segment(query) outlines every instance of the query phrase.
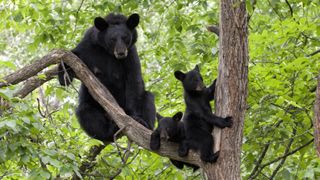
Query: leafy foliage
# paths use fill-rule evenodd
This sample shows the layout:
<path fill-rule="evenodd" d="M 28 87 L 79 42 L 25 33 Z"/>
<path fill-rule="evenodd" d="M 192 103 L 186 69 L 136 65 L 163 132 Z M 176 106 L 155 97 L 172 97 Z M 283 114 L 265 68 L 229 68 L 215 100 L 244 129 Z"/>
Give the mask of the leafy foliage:
<path fill-rule="evenodd" d="M 86 29 L 92 25 L 94 17 L 105 15 L 110 12 L 120 12 L 128 15 L 134 12 L 139 13 L 141 17 L 139 28 L 138 49 L 147 88 L 155 94 L 157 109 L 162 115 L 171 115 L 184 109 L 181 84 L 172 76 L 175 70 L 189 71 L 195 64 L 200 64 L 204 80 L 208 84 L 217 76 L 218 54 L 218 37 L 207 31 L 205 26 L 219 23 L 219 1 L 177 1 L 169 0 L 161 1 L 139 0 L 101 1 L 50 0 L 46 1 L 30 0 L 0 1 L 0 53 L 1 77 L 25 65 L 42 56 L 52 49 L 59 48 L 71 49 L 78 43 Z M 319 54 L 308 56 L 320 48 L 320 35 L 319 2 L 310 0 L 297 0 L 283 1 L 272 0 L 268 1 L 247 1 L 247 8 L 250 16 L 249 29 L 250 60 L 249 69 L 249 86 L 248 107 L 243 139 L 242 164 L 242 175 L 245 180 L 250 176 L 261 180 L 273 176 L 281 159 L 262 169 L 261 173 L 256 173 L 255 166 L 260 163 L 259 167 L 284 155 L 288 146 L 290 152 L 306 144 L 312 137 L 312 109 L 315 97 L 316 76 L 320 73 Z M 0 90 L 0 97 L 9 101 L 11 108 L 4 112 L 0 118 L 0 177 L 7 179 L 31 179 L 70 178 L 75 173 L 79 175 L 81 164 L 89 157 L 88 153 L 91 147 L 101 143 L 90 138 L 80 129 L 74 114 L 77 98 L 78 82 L 74 83 L 75 88 L 61 88 L 56 80 L 52 80 L 22 100 L 12 96 L 22 85 L 14 86 Z M 120 173 L 116 178 L 120 179 L 131 178 L 152 179 L 161 177 L 161 179 L 200 179 L 200 172 L 193 173 L 192 170 L 176 170 L 167 159 L 133 145 L 130 149 L 130 155 L 125 166 L 119 156 L 117 147 L 113 144 L 108 146 L 100 153 L 92 170 L 85 175 L 86 179 L 107 178 Z M 320 177 L 319 160 L 315 158 L 314 147 L 310 144 L 289 156 L 288 156 L 274 176 L 277 179 L 297 179 L 308 178 L 315 179 Z M 120 146 L 127 147 L 127 139 L 122 137 L 119 141 Z M 267 150 L 261 162 L 257 161 L 267 145 Z"/>

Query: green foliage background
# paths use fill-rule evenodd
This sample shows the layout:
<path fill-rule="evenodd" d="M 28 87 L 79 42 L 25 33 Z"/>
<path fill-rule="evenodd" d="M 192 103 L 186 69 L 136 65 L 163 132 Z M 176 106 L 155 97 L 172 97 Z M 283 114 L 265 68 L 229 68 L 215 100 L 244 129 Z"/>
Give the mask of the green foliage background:
<path fill-rule="evenodd" d="M 178 111 L 184 111 L 182 88 L 173 75 L 174 70 L 189 70 L 199 63 L 206 84 L 210 83 L 217 77 L 218 55 L 218 37 L 207 31 L 205 26 L 219 23 L 219 2 L 214 0 L 209 1 L 199 0 L 195 1 L 167 0 L 162 1 L 146 0 L 110 0 L 106 1 L 88 0 L 81 1 L 71 0 L 14 0 L 10 1 L 2 0 L 0 4 L 0 78 L 43 56 L 53 49 L 61 48 L 68 49 L 74 48 L 83 35 L 85 30 L 92 25 L 94 17 L 103 16 L 110 12 L 119 12 L 129 15 L 134 12 L 139 13 L 142 20 L 138 28 L 139 36 L 137 45 L 147 89 L 155 93 L 157 110 L 162 114 L 169 116 Z M 315 96 L 316 78 L 320 69 L 319 54 L 307 56 L 320 48 L 320 0 L 291 0 L 287 1 L 269 0 L 256 1 L 247 0 L 247 7 L 250 18 L 249 27 L 249 42 L 250 52 L 248 109 L 246 115 L 243 142 L 241 171 L 243 179 L 247 179 L 253 170 L 264 148 L 268 149 L 261 164 L 267 163 L 285 154 L 285 150 L 289 145 L 289 152 L 304 145 L 313 138 L 312 119 Z M 9 101 L 12 107 L 0 117 L 0 179 L 37 179 L 70 178 L 74 173 L 78 173 L 82 160 L 86 159 L 90 147 L 101 143 L 88 137 L 80 128 L 73 112 L 77 103 L 77 92 L 73 87 L 65 88 L 58 85 L 57 80 L 52 80 L 24 99 L 13 98 L 13 94 L 21 85 L 0 89 L 0 96 Z M 167 159 L 133 145 L 129 165 L 123 166 L 114 145 L 110 145 L 102 151 L 92 172 L 86 175 L 86 179 L 108 178 L 123 169 L 116 179 L 201 179 L 201 173 L 186 169 L 182 171 L 173 167 Z M 287 157 L 275 175 L 275 179 L 300 179 L 305 178 L 316 179 L 320 177 L 320 161 L 316 158 L 313 142 L 295 153 Z M 280 160 L 265 167 L 255 178 L 266 179 L 274 174 Z M 121 138 L 120 144 L 126 147 L 127 138 Z M 77 90 L 80 83 L 73 83 Z M 38 104 L 41 110 L 45 117 L 40 114 Z"/>

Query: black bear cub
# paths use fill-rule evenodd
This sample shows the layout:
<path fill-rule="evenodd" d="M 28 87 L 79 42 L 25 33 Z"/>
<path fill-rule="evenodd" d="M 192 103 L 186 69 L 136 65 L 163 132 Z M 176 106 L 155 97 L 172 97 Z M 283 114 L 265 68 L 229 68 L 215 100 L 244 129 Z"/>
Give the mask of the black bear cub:
<path fill-rule="evenodd" d="M 161 115 L 157 114 L 158 123 L 158 127 L 157 128 L 151 135 L 150 148 L 153 150 L 158 150 L 160 147 L 160 143 L 161 139 L 167 141 L 169 141 L 179 143 L 184 139 L 185 139 L 185 134 L 184 125 L 181 119 L 183 115 L 182 112 L 177 112 L 172 118 L 170 117 L 162 117 Z M 180 169 L 183 169 L 184 165 L 191 167 L 196 171 L 199 167 L 195 165 L 171 159 L 170 158 L 171 163 Z"/>
<path fill-rule="evenodd" d="M 218 153 L 213 154 L 213 138 L 211 134 L 214 125 L 220 128 L 231 127 L 232 125 L 232 118 L 230 117 L 223 118 L 217 116 L 212 113 L 212 109 L 210 103 L 210 101 L 214 99 L 215 81 L 207 88 L 204 84 L 198 65 L 194 69 L 186 73 L 177 70 L 174 74 L 176 78 L 182 82 L 184 90 L 184 99 L 186 104 L 186 108 L 185 113 L 183 119 L 185 130 L 185 138 L 180 144 L 178 152 L 181 157 L 187 156 L 189 149 L 199 150 L 201 160 L 205 162 L 216 162 L 218 157 Z"/>
<path fill-rule="evenodd" d="M 136 27 L 139 23 L 139 14 L 133 14 L 128 17 L 120 14 L 114 14 L 112 13 L 104 18 L 98 17 L 94 19 L 94 26 L 88 29 L 80 42 L 72 52 L 80 58 L 95 75 L 103 85 L 107 87 L 121 108 L 130 116 L 149 129 L 153 129 L 155 117 L 155 109 L 154 98 L 152 94 L 145 90 L 144 82 L 142 78 L 140 61 L 138 55 L 135 45 L 137 38 L 137 34 Z M 116 125 L 110 118 L 106 116 L 104 109 L 95 101 L 88 91 L 88 89 L 82 84 L 80 89 L 79 104 L 76 110 L 77 117 L 81 126 L 89 136 L 102 141 L 107 142 L 113 141 L 113 136 L 118 129 Z M 61 63 L 59 66 L 59 81 L 61 85 L 69 85 L 75 76 L 75 74 L 67 64 Z"/>

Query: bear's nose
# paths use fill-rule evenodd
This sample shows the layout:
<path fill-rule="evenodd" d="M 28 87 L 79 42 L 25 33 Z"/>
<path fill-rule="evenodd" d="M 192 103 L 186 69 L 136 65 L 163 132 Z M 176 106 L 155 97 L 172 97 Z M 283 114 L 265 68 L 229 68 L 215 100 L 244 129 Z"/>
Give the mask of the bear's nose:
<path fill-rule="evenodd" d="M 124 52 L 119 52 L 118 55 L 119 56 L 123 57 L 125 54 Z"/>

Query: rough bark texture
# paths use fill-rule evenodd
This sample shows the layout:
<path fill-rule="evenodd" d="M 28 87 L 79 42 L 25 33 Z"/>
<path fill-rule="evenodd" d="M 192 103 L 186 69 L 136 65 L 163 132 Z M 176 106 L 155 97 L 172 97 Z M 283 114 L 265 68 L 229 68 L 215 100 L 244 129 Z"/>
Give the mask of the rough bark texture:
<path fill-rule="evenodd" d="M 16 84 L 31 78 L 30 80 L 34 79 L 33 75 L 34 76 L 45 68 L 51 65 L 60 63 L 63 60 L 67 64 L 75 71 L 77 78 L 81 80 L 89 90 L 89 91 L 96 101 L 101 104 L 110 118 L 113 119 L 122 131 L 129 139 L 145 149 L 150 150 L 149 143 L 150 145 L 150 137 L 152 132 L 134 120 L 129 116 L 127 116 L 123 110 L 118 105 L 106 87 L 104 87 L 94 75 L 79 58 L 72 53 L 64 50 L 55 50 L 50 53 L 39 60 L 3 78 L 0 84 L 0 88 Z M 184 158 L 179 157 L 177 153 L 178 146 L 176 143 L 166 142 L 161 142 L 161 148 L 155 152 L 162 156 L 169 157 L 169 158 L 194 164 L 201 166 L 203 165 L 200 159 L 198 154 L 191 151 L 188 157 Z M 45 73 L 49 77 L 54 76 L 53 70 L 50 70 Z M 33 87 L 37 85 L 32 85 Z"/>
<path fill-rule="evenodd" d="M 220 24 L 219 39 L 220 43 L 219 66 L 219 71 L 216 90 L 216 114 L 223 117 L 232 116 L 234 122 L 232 128 L 226 128 L 222 130 L 215 128 L 214 135 L 216 141 L 214 150 L 220 150 L 220 155 L 217 163 L 211 164 L 206 164 L 203 168 L 208 179 L 223 180 L 229 180 L 240 179 L 240 159 L 244 120 L 245 116 L 248 78 L 248 51 L 247 16 L 245 6 L 245 1 L 235 0 L 220 0 L 220 7 L 221 12 L 220 17 Z"/>
<path fill-rule="evenodd" d="M 320 158 L 320 125 L 320 74 L 318 77 L 318 83 L 316 93 L 316 99 L 314 109 L 314 124 L 313 122 L 314 130 L 314 142 L 315 144 L 318 157 Z"/>

